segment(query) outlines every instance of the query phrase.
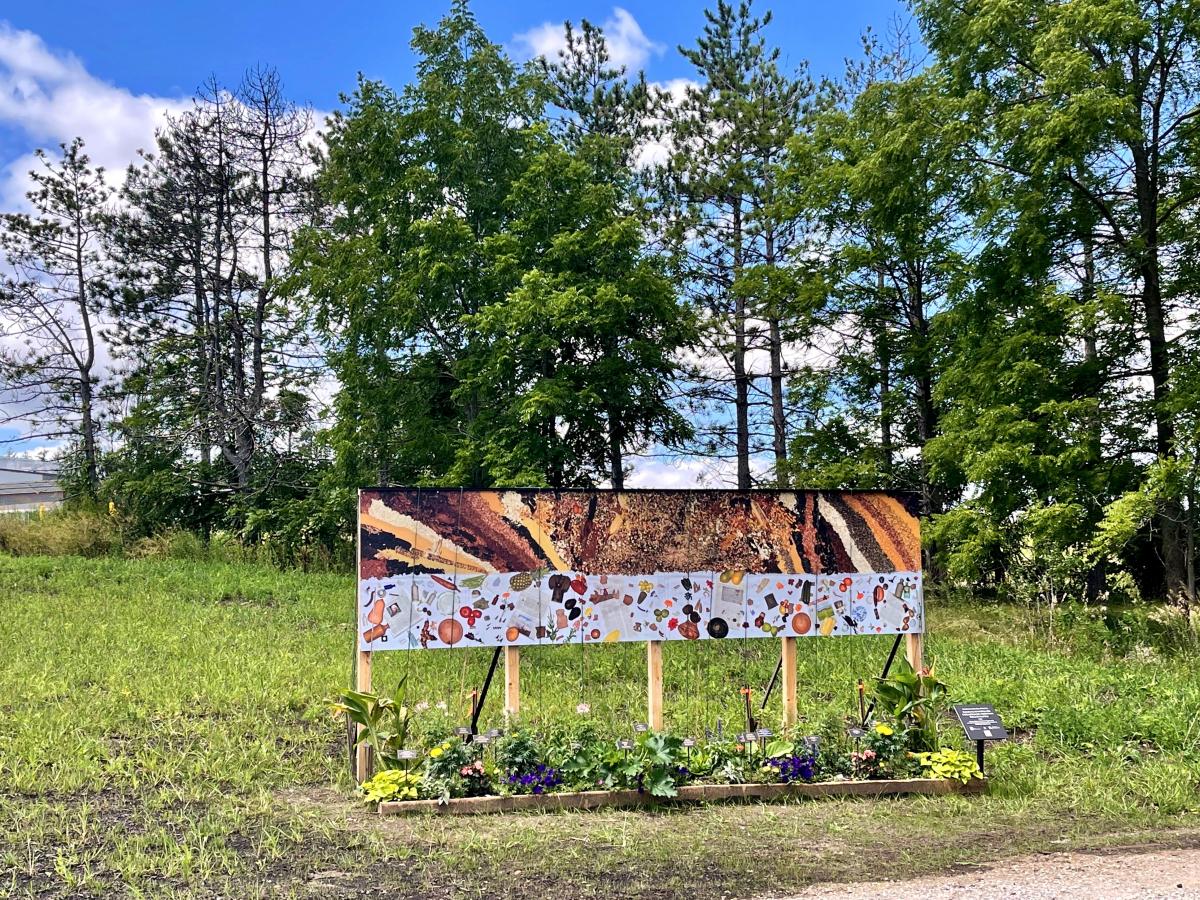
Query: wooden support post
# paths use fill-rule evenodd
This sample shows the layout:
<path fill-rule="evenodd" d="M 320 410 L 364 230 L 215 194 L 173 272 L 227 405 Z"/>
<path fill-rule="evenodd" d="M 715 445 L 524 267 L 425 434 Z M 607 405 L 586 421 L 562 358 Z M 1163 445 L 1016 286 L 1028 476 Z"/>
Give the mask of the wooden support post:
<path fill-rule="evenodd" d="M 355 689 L 360 692 L 370 692 L 372 688 L 372 676 L 371 672 L 372 656 L 370 651 L 357 650 Z M 357 745 L 355 761 L 355 773 L 357 781 L 361 783 L 370 777 L 371 760 L 370 747 L 365 743 Z M 357 737 L 361 739 L 363 728 L 360 724 L 357 728 Z M 355 633 L 356 643 L 359 635 Z"/>
<path fill-rule="evenodd" d="M 797 638 L 791 637 L 782 637 L 781 658 L 783 725 L 785 729 L 795 726 L 798 720 L 797 691 Z"/>
<path fill-rule="evenodd" d="M 518 647 L 507 645 L 504 649 L 505 689 L 504 711 L 506 719 L 518 715 L 520 706 L 520 652 Z"/>
<path fill-rule="evenodd" d="M 906 657 L 913 670 L 919 674 L 923 666 L 923 634 L 915 633 L 906 635 Z"/>
<path fill-rule="evenodd" d="M 648 723 L 651 729 L 658 731 L 663 730 L 663 682 L 662 641 L 649 641 L 647 645 L 648 701 Z"/>

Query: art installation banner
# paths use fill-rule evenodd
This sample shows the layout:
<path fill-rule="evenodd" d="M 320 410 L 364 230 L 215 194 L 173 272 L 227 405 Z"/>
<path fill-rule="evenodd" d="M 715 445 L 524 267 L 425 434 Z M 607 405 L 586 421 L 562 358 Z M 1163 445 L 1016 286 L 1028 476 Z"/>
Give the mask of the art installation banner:
<path fill-rule="evenodd" d="M 368 651 L 640 641 L 916 633 L 924 632 L 919 526 L 911 496 L 881 492 L 695 491 L 612 491 L 373 489 L 359 493 L 359 629 L 361 649 Z"/>

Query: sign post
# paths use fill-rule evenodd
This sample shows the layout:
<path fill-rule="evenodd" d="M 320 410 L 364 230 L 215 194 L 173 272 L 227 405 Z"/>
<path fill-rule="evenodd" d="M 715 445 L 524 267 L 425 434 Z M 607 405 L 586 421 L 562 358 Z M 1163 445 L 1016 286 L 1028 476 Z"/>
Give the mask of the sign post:
<path fill-rule="evenodd" d="M 953 706 L 953 710 L 961 725 L 969 741 L 973 741 L 976 745 L 977 763 L 982 775 L 984 767 L 984 746 L 987 741 L 997 741 L 1007 739 L 1009 735 L 999 716 L 991 705 L 983 704 L 961 704 Z"/>
<path fill-rule="evenodd" d="M 650 727 L 657 731 L 661 731 L 663 727 L 663 682 L 662 641 L 648 641 L 647 647 L 648 701 L 648 718 Z"/>
<path fill-rule="evenodd" d="M 357 655 L 355 677 L 355 690 L 364 693 L 369 693 L 372 688 L 372 677 L 371 673 L 372 655 L 370 651 L 357 650 Z M 355 772 L 357 780 L 360 784 L 369 777 L 371 761 L 369 745 L 365 742 L 357 745 L 355 760 Z M 356 740 L 362 738 L 363 726 L 359 725 L 356 729 Z"/>
<path fill-rule="evenodd" d="M 519 713 L 520 703 L 520 653 L 519 648 L 512 646 L 505 646 L 504 651 L 505 685 L 505 696 L 504 711 L 506 718 L 514 717 Z"/>
<path fill-rule="evenodd" d="M 906 636 L 906 658 L 915 673 L 920 674 L 923 667 L 923 633 L 911 633 Z"/>
<path fill-rule="evenodd" d="M 797 688 L 797 659 L 796 655 L 797 647 L 797 637 L 783 637 L 782 641 L 781 654 L 783 721 L 784 729 L 790 728 L 795 725 L 798 719 Z"/>

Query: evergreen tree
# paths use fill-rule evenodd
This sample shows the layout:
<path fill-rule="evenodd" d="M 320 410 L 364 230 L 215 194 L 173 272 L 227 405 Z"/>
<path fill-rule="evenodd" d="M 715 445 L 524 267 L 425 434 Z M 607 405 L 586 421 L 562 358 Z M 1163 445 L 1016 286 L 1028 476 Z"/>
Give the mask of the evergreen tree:
<path fill-rule="evenodd" d="M 705 29 L 693 48 L 679 48 L 700 80 L 679 102 L 667 101 L 663 107 L 672 154 L 658 183 L 664 233 L 676 259 L 680 285 L 700 315 L 702 338 L 698 350 L 705 363 L 697 394 L 716 414 L 708 431 L 718 454 L 732 440 L 739 489 L 752 485 L 751 458 L 765 446 L 771 448 L 775 467 L 781 471 L 788 450 L 784 392 L 785 298 L 791 282 L 777 272 L 802 237 L 795 220 L 785 213 L 778 172 L 785 159 L 787 142 L 798 129 L 814 89 L 804 72 L 792 77 L 779 70 L 779 49 L 768 47 L 763 35 L 772 15 L 754 16 L 749 1 L 735 5 L 721 0 L 714 10 L 707 10 Z M 754 372 L 754 351 L 766 351 L 767 373 Z M 760 433 L 762 407 L 768 408 L 765 439 Z M 763 373 L 769 382 L 765 392 L 756 384 Z M 726 407 L 732 406 L 732 428 L 724 417 Z"/>
<path fill-rule="evenodd" d="M 17 440 L 41 439 L 66 440 L 77 450 L 85 493 L 94 497 L 99 480 L 100 418 L 97 390 L 100 374 L 100 331 L 113 285 L 102 247 L 109 190 L 102 170 L 92 166 L 81 139 L 61 145 L 61 157 L 53 160 L 40 150 L 36 155 L 43 167 L 29 173 L 34 186 L 27 196 L 33 212 L 0 215 L 0 248 L 7 271 L 0 278 L 0 332 L 7 344 L 0 352 L 0 386 L 10 410 L 5 423 L 24 423 Z"/>

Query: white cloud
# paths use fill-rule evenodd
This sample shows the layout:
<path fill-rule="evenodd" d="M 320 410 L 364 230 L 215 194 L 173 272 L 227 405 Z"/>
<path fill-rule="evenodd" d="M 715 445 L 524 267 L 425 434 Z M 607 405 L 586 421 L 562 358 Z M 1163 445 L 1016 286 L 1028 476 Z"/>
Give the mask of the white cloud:
<path fill-rule="evenodd" d="M 49 49 L 39 35 L 0 22 L 0 127 L 20 134 L 32 147 L 43 147 L 53 151 L 57 145 L 80 135 L 93 162 L 109 171 L 112 184 L 119 183 L 128 164 L 136 159 L 137 150 L 152 147 L 155 129 L 167 114 L 187 108 L 188 99 L 136 94 L 94 77 L 74 55 Z M 0 202 L 7 209 L 25 205 L 23 195 L 28 186 L 27 172 L 38 164 L 31 152 L 6 162 L 0 181 Z"/>
<path fill-rule="evenodd" d="M 648 38 L 635 18 L 627 10 L 614 6 L 612 15 L 601 24 L 612 62 L 635 72 L 645 66 L 650 57 L 663 54 L 665 46 Z M 553 60 L 566 45 L 564 23 L 545 22 L 529 30 L 513 37 L 512 44 L 515 52 L 528 58 L 540 56 Z"/>
<path fill-rule="evenodd" d="M 639 488 L 681 489 L 706 487 L 713 488 L 735 487 L 737 483 L 737 469 L 736 460 L 728 457 L 694 457 L 638 459 L 634 462 L 631 473 L 626 480 L 626 487 Z M 770 471 L 772 461 L 763 456 L 752 456 L 750 460 L 751 477 L 761 483 Z"/>

